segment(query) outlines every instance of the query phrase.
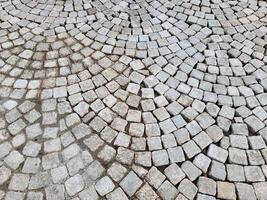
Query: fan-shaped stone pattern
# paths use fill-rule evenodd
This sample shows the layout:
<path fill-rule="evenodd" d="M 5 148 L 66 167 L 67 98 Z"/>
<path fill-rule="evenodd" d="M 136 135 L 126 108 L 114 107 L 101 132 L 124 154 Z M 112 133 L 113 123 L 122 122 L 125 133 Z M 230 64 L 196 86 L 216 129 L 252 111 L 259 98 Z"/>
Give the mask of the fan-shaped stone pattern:
<path fill-rule="evenodd" d="M 153 1 L 81 0 L 10 0 L 0 1 L 0 179 L 0 199 L 97 199 L 104 198 L 109 200 L 122 199 L 199 199 L 265 199 L 267 188 L 267 126 L 267 57 L 266 52 L 267 36 L 267 5 L 265 1 L 247 0 L 242 1 L 206 0 Z"/>

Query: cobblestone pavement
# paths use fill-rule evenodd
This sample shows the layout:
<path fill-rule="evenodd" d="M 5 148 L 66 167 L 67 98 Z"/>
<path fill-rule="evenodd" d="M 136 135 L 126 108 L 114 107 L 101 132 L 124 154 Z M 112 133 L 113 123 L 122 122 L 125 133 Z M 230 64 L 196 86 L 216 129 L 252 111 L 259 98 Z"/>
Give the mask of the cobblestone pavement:
<path fill-rule="evenodd" d="M 267 200 L 267 4 L 265 0 L 123 0 L 0 0 L 0 199 L 11 200 L 65 200 L 94 200 L 98 199 L 113 200 L 183 200 L 187 199 L 208 200 L 222 199 Z"/>

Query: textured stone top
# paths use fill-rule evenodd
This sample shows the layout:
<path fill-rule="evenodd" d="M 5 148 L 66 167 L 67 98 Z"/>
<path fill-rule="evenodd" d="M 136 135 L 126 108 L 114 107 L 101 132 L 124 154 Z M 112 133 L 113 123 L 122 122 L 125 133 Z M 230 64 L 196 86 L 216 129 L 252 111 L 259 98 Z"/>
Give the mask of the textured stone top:
<path fill-rule="evenodd" d="M 65 0 L 0 0 L 0 199 L 11 200 L 105 200 L 194 200 L 238 199 L 243 200 L 266 200 L 267 194 L 267 2 L 256 0 L 153 0 Z"/>

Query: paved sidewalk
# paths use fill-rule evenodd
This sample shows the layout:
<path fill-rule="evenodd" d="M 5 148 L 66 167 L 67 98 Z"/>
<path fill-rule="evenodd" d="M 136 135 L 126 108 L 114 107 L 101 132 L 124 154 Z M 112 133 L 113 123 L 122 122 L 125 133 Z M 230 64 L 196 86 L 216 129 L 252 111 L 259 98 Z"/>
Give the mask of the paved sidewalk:
<path fill-rule="evenodd" d="M 218 199 L 267 200 L 267 1 L 257 0 L 117 0 L 0 0 L 0 199 L 11 200 L 129 200 L 214 200 Z"/>

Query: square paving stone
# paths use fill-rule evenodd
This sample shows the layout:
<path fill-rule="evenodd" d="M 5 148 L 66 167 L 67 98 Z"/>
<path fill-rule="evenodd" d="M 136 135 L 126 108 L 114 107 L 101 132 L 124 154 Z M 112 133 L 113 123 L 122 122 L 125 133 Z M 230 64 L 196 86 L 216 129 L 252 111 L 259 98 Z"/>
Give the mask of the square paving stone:
<path fill-rule="evenodd" d="M 173 199 L 177 196 L 179 192 L 170 182 L 166 180 L 158 189 L 157 191 L 158 191 L 160 197 L 162 197 L 162 199 Z"/>
<path fill-rule="evenodd" d="M 145 185 L 141 187 L 142 188 L 138 190 L 136 194 L 136 197 L 140 199 L 147 200 L 153 200 L 157 199 L 158 195 L 156 193 L 150 185 L 146 183 Z"/>
<path fill-rule="evenodd" d="M 109 200 L 114 200 L 118 199 L 123 200 L 128 200 L 128 198 L 121 188 L 118 188 L 116 189 L 110 193 L 106 195 L 106 198 Z"/>
<path fill-rule="evenodd" d="M 104 196 L 112 191 L 115 187 L 115 186 L 111 179 L 107 176 L 106 176 L 102 178 L 96 182 L 95 187 L 96 191 L 102 196 Z"/>
<path fill-rule="evenodd" d="M 157 166 L 161 166 L 169 164 L 169 159 L 168 154 L 166 150 L 159 150 L 157 151 L 153 151 L 152 154 L 152 160 L 154 165 Z"/>
<path fill-rule="evenodd" d="M 139 189 L 142 184 L 142 182 L 140 178 L 132 171 L 130 171 L 127 175 L 119 184 L 125 192 L 126 194 L 130 196 L 130 197 L 134 195 L 137 190 Z"/>
<path fill-rule="evenodd" d="M 245 175 L 243 166 L 231 164 L 227 164 L 226 166 L 227 172 L 227 179 L 232 182 L 244 182 L 245 180 Z"/>
<path fill-rule="evenodd" d="M 254 191 L 253 186 L 245 183 L 236 183 L 236 188 L 238 197 L 243 200 L 247 199 L 250 200 L 255 200 L 257 199 Z"/>
<path fill-rule="evenodd" d="M 227 199 L 236 199 L 236 195 L 235 186 L 233 183 L 225 182 L 218 181 L 217 184 L 217 191 L 218 189 L 217 196 L 218 198 Z"/>
<path fill-rule="evenodd" d="M 207 154 L 207 155 L 213 159 L 214 159 L 223 163 L 225 163 L 227 159 L 228 155 L 228 154 L 227 150 L 224 149 L 217 146 L 213 144 L 212 143 L 209 147 Z"/>
<path fill-rule="evenodd" d="M 164 171 L 164 173 L 173 185 L 177 185 L 182 179 L 186 177 L 186 176 L 182 169 L 176 164 L 171 164 L 171 165 L 167 167 Z"/>
<path fill-rule="evenodd" d="M 193 181 L 197 179 L 202 173 L 201 170 L 196 167 L 193 163 L 189 161 L 185 161 L 181 166 L 181 168 L 190 180 Z"/>
<path fill-rule="evenodd" d="M 81 175 L 78 174 L 70 178 L 65 182 L 65 186 L 68 194 L 71 196 L 75 195 L 76 194 L 82 190 L 83 189 L 85 184 L 84 183 L 83 179 Z"/>
<path fill-rule="evenodd" d="M 153 166 L 148 172 L 146 176 L 145 175 L 145 180 L 153 187 L 156 189 L 158 189 L 158 188 L 163 182 L 166 178 L 165 175 L 160 172 L 157 168 Z"/>
<path fill-rule="evenodd" d="M 190 180 L 186 179 L 185 179 L 179 184 L 178 189 L 183 195 L 189 199 L 194 199 L 195 195 L 196 196 L 198 189 Z"/>
<path fill-rule="evenodd" d="M 201 192 L 201 193 L 214 196 L 216 193 L 216 181 L 215 181 L 212 179 L 205 177 L 201 177 L 203 176 L 199 177 L 197 184 L 199 192 Z"/>

